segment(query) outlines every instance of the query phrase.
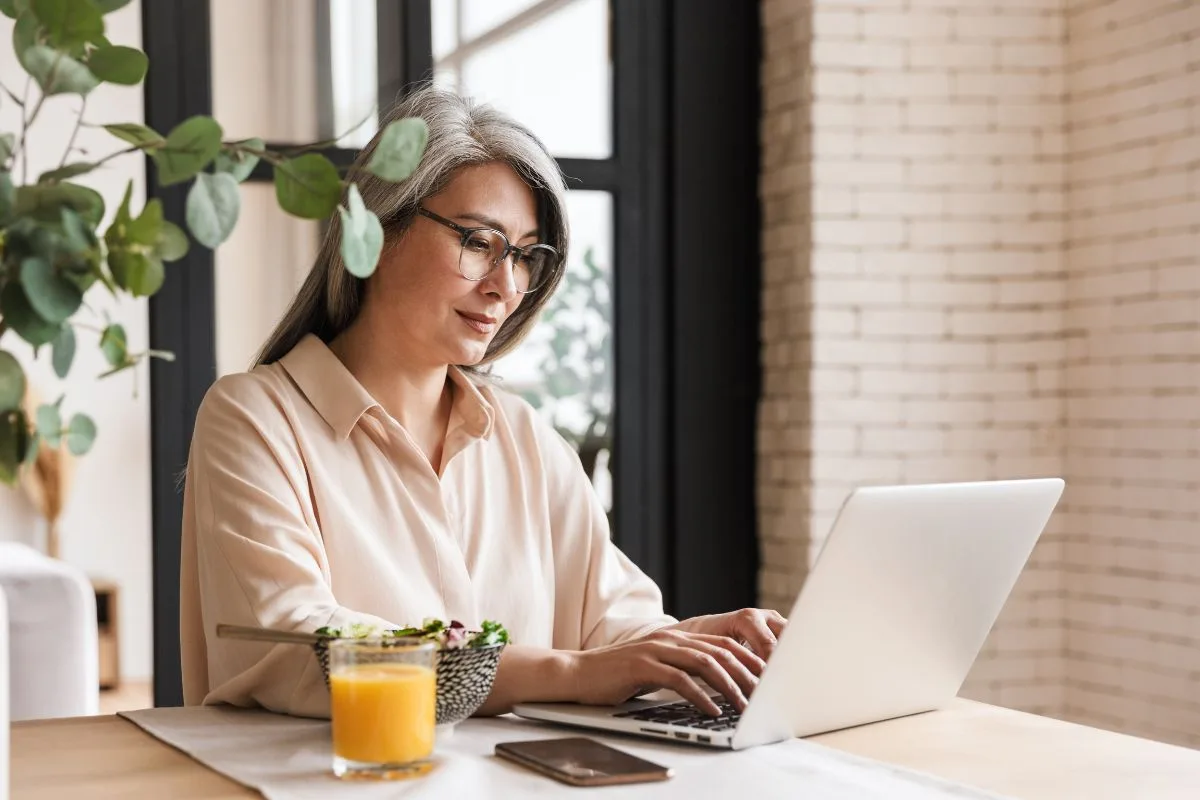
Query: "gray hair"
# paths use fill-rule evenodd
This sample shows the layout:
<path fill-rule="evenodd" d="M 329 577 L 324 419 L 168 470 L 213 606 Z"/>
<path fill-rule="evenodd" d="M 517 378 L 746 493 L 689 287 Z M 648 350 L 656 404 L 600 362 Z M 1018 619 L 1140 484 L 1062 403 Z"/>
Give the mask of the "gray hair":
<path fill-rule="evenodd" d="M 395 184 L 375 176 L 363 168 L 379 143 L 379 133 L 359 154 L 347 175 L 358 187 L 366 207 L 379 217 L 389 242 L 404 232 L 413 221 L 420 201 L 443 190 L 460 167 L 491 162 L 507 163 L 535 193 L 540 241 L 556 248 L 563 255 L 562 265 L 547 282 L 526 296 L 492 339 L 481 363 L 486 364 L 513 350 L 527 336 L 561 279 L 567 253 L 569 230 L 565 206 L 565 183 L 558 165 L 538 138 L 531 131 L 494 108 L 426 84 L 395 106 L 380 126 L 381 132 L 394 119 L 418 117 L 426 121 L 430 137 L 419 165 L 409 178 Z M 339 216 L 332 217 L 314 263 L 302 287 L 256 359 L 256 365 L 277 362 L 310 332 L 328 343 L 348 327 L 360 311 L 366 282 L 346 271 L 340 254 L 341 228 Z"/>

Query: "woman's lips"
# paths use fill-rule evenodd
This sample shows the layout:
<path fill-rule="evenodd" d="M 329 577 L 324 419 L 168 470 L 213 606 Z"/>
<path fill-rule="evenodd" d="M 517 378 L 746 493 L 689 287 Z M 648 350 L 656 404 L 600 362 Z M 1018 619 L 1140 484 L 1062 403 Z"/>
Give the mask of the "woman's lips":
<path fill-rule="evenodd" d="M 477 314 L 461 311 L 457 311 L 457 313 L 467 326 L 476 332 L 485 335 L 492 333 L 495 330 L 498 320 L 494 317 L 482 314 Z"/>

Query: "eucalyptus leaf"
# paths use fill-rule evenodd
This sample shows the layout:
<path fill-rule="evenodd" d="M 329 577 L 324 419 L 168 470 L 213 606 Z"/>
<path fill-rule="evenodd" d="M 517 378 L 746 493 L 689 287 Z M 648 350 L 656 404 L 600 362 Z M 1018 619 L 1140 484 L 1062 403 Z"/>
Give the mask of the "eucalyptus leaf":
<path fill-rule="evenodd" d="M 216 158 L 214 165 L 215 171 L 229 173 L 239 183 L 247 179 L 260 160 L 259 156 L 238 151 L 231 154 L 223 149 Z M 258 138 L 252 138 L 239 143 L 254 150 L 265 150 L 265 144 L 263 140 Z"/>
<path fill-rule="evenodd" d="M 16 19 L 22 11 L 28 8 L 28 0 L 0 0 L 0 12 L 11 19 Z"/>
<path fill-rule="evenodd" d="M 93 446 L 97 433 L 96 427 L 91 418 L 83 414 L 77 413 L 71 419 L 67 429 L 67 445 L 70 452 L 76 456 L 85 455 Z"/>
<path fill-rule="evenodd" d="M 187 253 L 190 247 L 187 235 L 180 227 L 168 221 L 164 221 L 159 237 L 155 245 L 155 252 L 164 262 L 171 262 L 183 258 Z"/>
<path fill-rule="evenodd" d="M 28 437 L 24 461 L 24 466 L 35 464 L 42 443 L 41 438 L 35 431 Z"/>
<path fill-rule="evenodd" d="M 57 448 L 61 443 L 63 428 L 63 423 L 59 409 L 56 405 L 49 405 L 43 404 L 38 407 L 35 418 L 37 434 L 52 448 Z"/>
<path fill-rule="evenodd" d="M 11 156 L 14 149 L 16 141 L 15 134 L 11 133 L 0 134 L 0 163 L 6 163 Z"/>
<path fill-rule="evenodd" d="M 107 14 L 117 10 L 129 4 L 132 0 L 92 0 L 103 14 Z"/>
<path fill-rule="evenodd" d="M 61 211 L 64 207 L 72 209 L 91 227 L 98 225 L 104 214 L 104 204 L 103 197 L 93 189 L 72 183 L 53 183 L 17 186 L 15 208 L 17 215 L 32 217 L 40 222 L 56 225 L 61 219 Z"/>
<path fill-rule="evenodd" d="M 317 153 L 308 153 L 275 166 L 274 175 L 277 202 L 284 211 L 298 217 L 308 219 L 323 219 L 329 216 L 337 206 L 341 192 L 341 182 L 335 166 L 324 156 Z"/>
<path fill-rule="evenodd" d="M 63 239 L 67 251 L 74 255 L 80 255 L 88 252 L 94 248 L 97 243 L 94 232 L 87 226 L 79 215 L 71 209 L 64 207 L 61 211 L 61 225 L 63 233 Z"/>
<path fill-rule="evenodd" d="M 165 271 L 162 261 L 155 255 L 133 250 L 118 249 L 109 252 L 108 263 L 116 285 L 126 290 L 136 297 L 152 295 L 158 291 L 165 279 Z"/>
<path fill-rule="evenodd" d="M 48 322 L 57 324 L 67 319 L 78 309 L 82 302 L 82 296 L 76 286 L 58 273 L 49 261 L 40 257 L 27 257 L 20 264 L 20 277 L 28 300 L 38 315 Z"/>
<path fill-rule="evenodd" d="M 67 180 L 76 176 L 88 173 L 96 169 L 97 165 L 90 162 L 78 162 L 45 172 L 40 175 L 37 182 L 42 183 Z"/>
<path fill-rule="evenodd" d="M 240 194 L 237 181 L 230 173 L 219 172 L 214 174 L 200 173 L 187 196 L 186 210 L 187 226 L 196 240 L 207 247 L 214 249 L 226 240 L 236 225 L 240 211 Z"/>
<path fill-rule="evenodd" d="M 222 127 L 210 117 L 198 115 L 185 120 L 171 130 L 167 136 L 163 148 L 150 152 L 158 167 L 158 180 L 160 185 L 165 186 L 188 180 L 207 166 L 221 150 Z"/>
<path fill-rule="evenodd" d="M 142 50 L 124 46 L 108 46 L 95 49 L 87 59 L 87 68 L 100 80 L 119 85 L 138 85 L 144 78 L 148 68 L 148 57 Z"/>
<path fill-rule="evenodd" d="M 55 228 L 49 225 L 38 225 L 33 228 L 31 233 L 26 239 L 26 248 L 28 252 L 21 254 L 22 259 L 28 255 L 38 256 L 50 263 L 54 263 L 64 248 L 65 241 Z"/>
<path fill-rule="evenodd" d="M 6 351 L 0 350 L 0 412 L 6 412 L 20 407 L 24 396 L 26 381 L 22 367 L 15 357 Z"/>
<path fill-rule="evenodd" d="M 132 195 L 132 179 L 127 184 L 126 191 L 110 225 L 104 236 L 105 242 L 111 247 L 126 246 L 127 230 L 128 226 L 132 221 L 129 208 Z"/>
<path fill-rule="evenodd" d="M 11 411 L 6 413 L 0 413 L 0 481 L 11 486 L 16 483 L 19 468 L 26 456 L 30 437 L 28 424 L 23 413 L 19 411 Z"/>
<path fill-rule="evenodd" d="M 112 324 L 105 328 L 102 332 L 99 344 L 102 352 L 110 366 L 116 367 L 125 365 L 128 361 L 127 340 L 126 333 L 122 325 Z"/>
<path fill-rule="evenodd" d="M 164 220 L 164 216 L 161 199 L 153 198 L 147 202 L 138 218 L 129 222 L 126 227 L 125 238 L 126 242 L 149 246 L 155 245 L 160 237 Z"/>
<path fill-rule="evenodd" d="M 30 0 L 30 9 L 46 32 L 50 45 L 55 48 L 66 49 L 85 44 L 95 37 L 104 35 L 104 23 L 102 15 L 94 0 Z"/>
<path fill-rule="evenodd" d="M 384 130 L 366 168 L 371 173 L 386 180 L 394 182 L 407 179 L 418 166 L 424 152 L 428 138 L 428 128 L 424 120 L 417 118 L 406 118 L 391 122 Z"/>
<path fill-rule="evenodd" d="M 342 228 L 340 251 L 347 270 L 356 277 L 367 278 L 375 271 L 384 241 L 384 233 L 378 217 L 366 208 L 356 185 L 352 184 L 349 190 L 348 199 L 349 210 L 338 207 Z"/>
<path fill-rule="evenodd" d="M 26 8 L 20 12 L 13 29 L 13 50 L 19 63 L 26 72 L 32 74 L 27 55 L 39 42 L 41 27 L 32 12 L 28 10 L 26 1 Z"/>
<path fill-rule="evenodd" d="M 8 327 L 36 348 L 49 343 L 57 337 L 61 326 L 43 319 L 32 307 L 20 283 L 14 281 L 8 283 L 0 294 L 0 313 Z"/>
<path fill-rule="evenodd" d="M 11 173 L 4 171 L 0 171 L 0 224 L 7 223 L 11 217 L 16 200 L 16 193 L 15 188 L 12 182 Z"/>
<path fill-rule="evenodd" d="M 74 330 L 70 325 L 65 325 L 60 333 L 52 343 L 52 365 L 57 376 L 61 379 L 67 377 L 75 355 L 77 342 Z"/>
<path fill-rule="evenodd" d="M 118 124 L 111 124 L 103 126 L 106 131 L 128 143 L 137 147 L 158 146 L 164 144 L 166 140 L 163 136 L 147 126 L 135 123 L 122 123 Z"/>
<path fill-rule="evenodd" d="M 26 51 L 24 57 L 24 65 L 46 95 L 69 94 L 86 95 L 99 85 L 99 81 L 82 63 L 63 53 L 42 45 L 36 45 Z"/>

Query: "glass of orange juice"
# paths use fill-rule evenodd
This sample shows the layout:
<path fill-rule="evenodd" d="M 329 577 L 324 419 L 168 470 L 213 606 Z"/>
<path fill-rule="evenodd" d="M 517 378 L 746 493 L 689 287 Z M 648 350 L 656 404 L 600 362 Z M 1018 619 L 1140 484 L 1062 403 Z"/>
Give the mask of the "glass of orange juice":
<path fill-rule="evenodd" d="M 435 739 L 436 707 L 436 643 L 417 639 L 383 641 L 367 639 L 339 639 L 330 642 L 329 652 L 333 759 L 333 772 L 340 778 L 401 779 L 428 772 Z"/>

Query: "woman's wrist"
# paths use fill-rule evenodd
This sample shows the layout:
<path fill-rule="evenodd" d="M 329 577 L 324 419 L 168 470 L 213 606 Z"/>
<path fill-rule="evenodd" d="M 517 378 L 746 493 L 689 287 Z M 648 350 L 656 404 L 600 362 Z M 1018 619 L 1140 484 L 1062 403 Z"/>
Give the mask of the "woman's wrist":
<path fill-rule="evenodd" d="M 578 702 L 580 695 L 581 671 L 584 663 L 583 652 L 560 650 L 549 650 L 545 664 L 546 691 L 553 695 L 553 699 L 548 699 L 544 702 Z"/>
<path fill-rule="evenodd" d="M 524 702 L 570 702 L 579 699 L 581 653 L 570 651 L 514 645 L 505 648 L 491 694 L 479 713 L 486 716 L 508 713 L 514 705 Z"/>

